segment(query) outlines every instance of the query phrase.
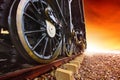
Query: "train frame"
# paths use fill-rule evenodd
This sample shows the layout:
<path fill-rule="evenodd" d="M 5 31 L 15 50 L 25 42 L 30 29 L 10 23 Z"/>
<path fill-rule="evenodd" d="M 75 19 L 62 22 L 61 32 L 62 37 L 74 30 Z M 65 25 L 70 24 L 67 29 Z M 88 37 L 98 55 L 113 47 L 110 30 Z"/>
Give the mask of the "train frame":
<path fill-rule="evenodd" d="M 85 21 L 84 17 L 83 0 L 11 0 L 7 1 L 5 0 L 1 0 L 0 3 L 0 52 L 1 56 L 0 58 L 2 58 L 6 57 L 12 59 L 20 59 L 20 61 L 26 62 L 26 61 L 31 64 L 42 63 L 48 63 L 62 56 L 62 57 L 74 55 L 84 51 L 87 47 L 86 38 Z M 1 54 L 4 53 L 6 54 Z M 16 56 L 15 58 L 13 57 Z"/>

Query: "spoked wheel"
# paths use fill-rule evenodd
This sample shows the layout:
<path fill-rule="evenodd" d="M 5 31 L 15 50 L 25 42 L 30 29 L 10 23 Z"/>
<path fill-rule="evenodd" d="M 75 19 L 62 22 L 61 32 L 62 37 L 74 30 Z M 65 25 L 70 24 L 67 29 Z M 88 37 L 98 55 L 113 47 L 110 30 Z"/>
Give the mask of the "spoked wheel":
<path fill-rule="evenodd" d="M 32 60 L 33 62 L 46 63 L 50 62 L 57 58 L 57 57 L 61 51 L 62 41 L 62 37 L 61 26 L 60 28 L 59 23 L 60 18 L 58 15 L 58 11 L 57 13 L 56 9 L 53 4 L 51 4 L 45 0 L 21 0 L 17 2 L 13 2 L 15 3 L 12 8 L 9 16 L 10 16 L 10 23 L 9 21 L 10 27 L 10 31 L 11 35 L 14 40 L 13 41 L 15 46 L 20 52 L 26 59 L 31 61 Z M 16 9 L 16 13 L 15 11 L 14 9 Z M 16 20 L 15 21 L 15 22 L 12 21 Z M 13 16 L 10 15 L 15 15 Z M 14 38 L 17 37 L 16 39 Z M 17 4 L 19 5 L 16 5 Z"/>

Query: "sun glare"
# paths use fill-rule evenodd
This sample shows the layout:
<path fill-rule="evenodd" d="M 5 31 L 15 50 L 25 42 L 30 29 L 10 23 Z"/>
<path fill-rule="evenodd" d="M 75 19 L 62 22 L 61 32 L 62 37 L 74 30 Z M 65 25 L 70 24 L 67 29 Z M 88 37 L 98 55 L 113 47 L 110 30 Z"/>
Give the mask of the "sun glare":
<path fill-rule="evenodd" d="M 96 44 L 92 44 L 88 43 L 87 48 L 85 54 L 89 56 L 91 56 L 95 54 L 120 54 L 120 50 L 112 50 L 101 48 L 103 47 L 99 45 L 99 46 Z"/>
<path fill-rule="evenodd" d="M 102 50 L 97 46 L 92 44 L 88 44 L 87 47 L 85 54 L 89 56 L 93 56 L 92 55 L 100 53 Z"/>

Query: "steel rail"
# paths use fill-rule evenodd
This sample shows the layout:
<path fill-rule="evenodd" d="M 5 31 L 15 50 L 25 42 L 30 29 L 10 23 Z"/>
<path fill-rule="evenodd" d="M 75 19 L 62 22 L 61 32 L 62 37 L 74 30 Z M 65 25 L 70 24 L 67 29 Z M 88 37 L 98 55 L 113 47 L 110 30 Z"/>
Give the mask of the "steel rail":
<path fill-rule="evenodd" d="M 40 76 L 40 75 L 45 73 L 51 70 L 55 69 L 63 64 L 67 63 L 68 62 L 76 57 L 80 55 L 79 53 L 78 55 L 74 55 L 70 57 L 66 57 L 61 59 L 56 60 L 48 64 L 40 65 L 35 66 L 30 68 L 22 69 L 12 72 L 10 72 L 6 74 L 0 76 L 0 80 L 32 80 L 37 77 Z"/>

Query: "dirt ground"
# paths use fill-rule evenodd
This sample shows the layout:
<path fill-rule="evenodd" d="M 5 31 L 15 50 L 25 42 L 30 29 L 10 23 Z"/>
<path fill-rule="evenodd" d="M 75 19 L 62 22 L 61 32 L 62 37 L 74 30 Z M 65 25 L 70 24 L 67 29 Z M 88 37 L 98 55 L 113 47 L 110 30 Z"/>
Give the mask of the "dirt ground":
<path fill-rule="evenodd" d="M 85 58 L 82 64 L 80 65 L 82 65 L 79 72 L 80 72 L 81 78 L 81 80 L 120 80 L 120 54 L 97 54 L 95 55 L 89 56 L 85 56 Z"/>

